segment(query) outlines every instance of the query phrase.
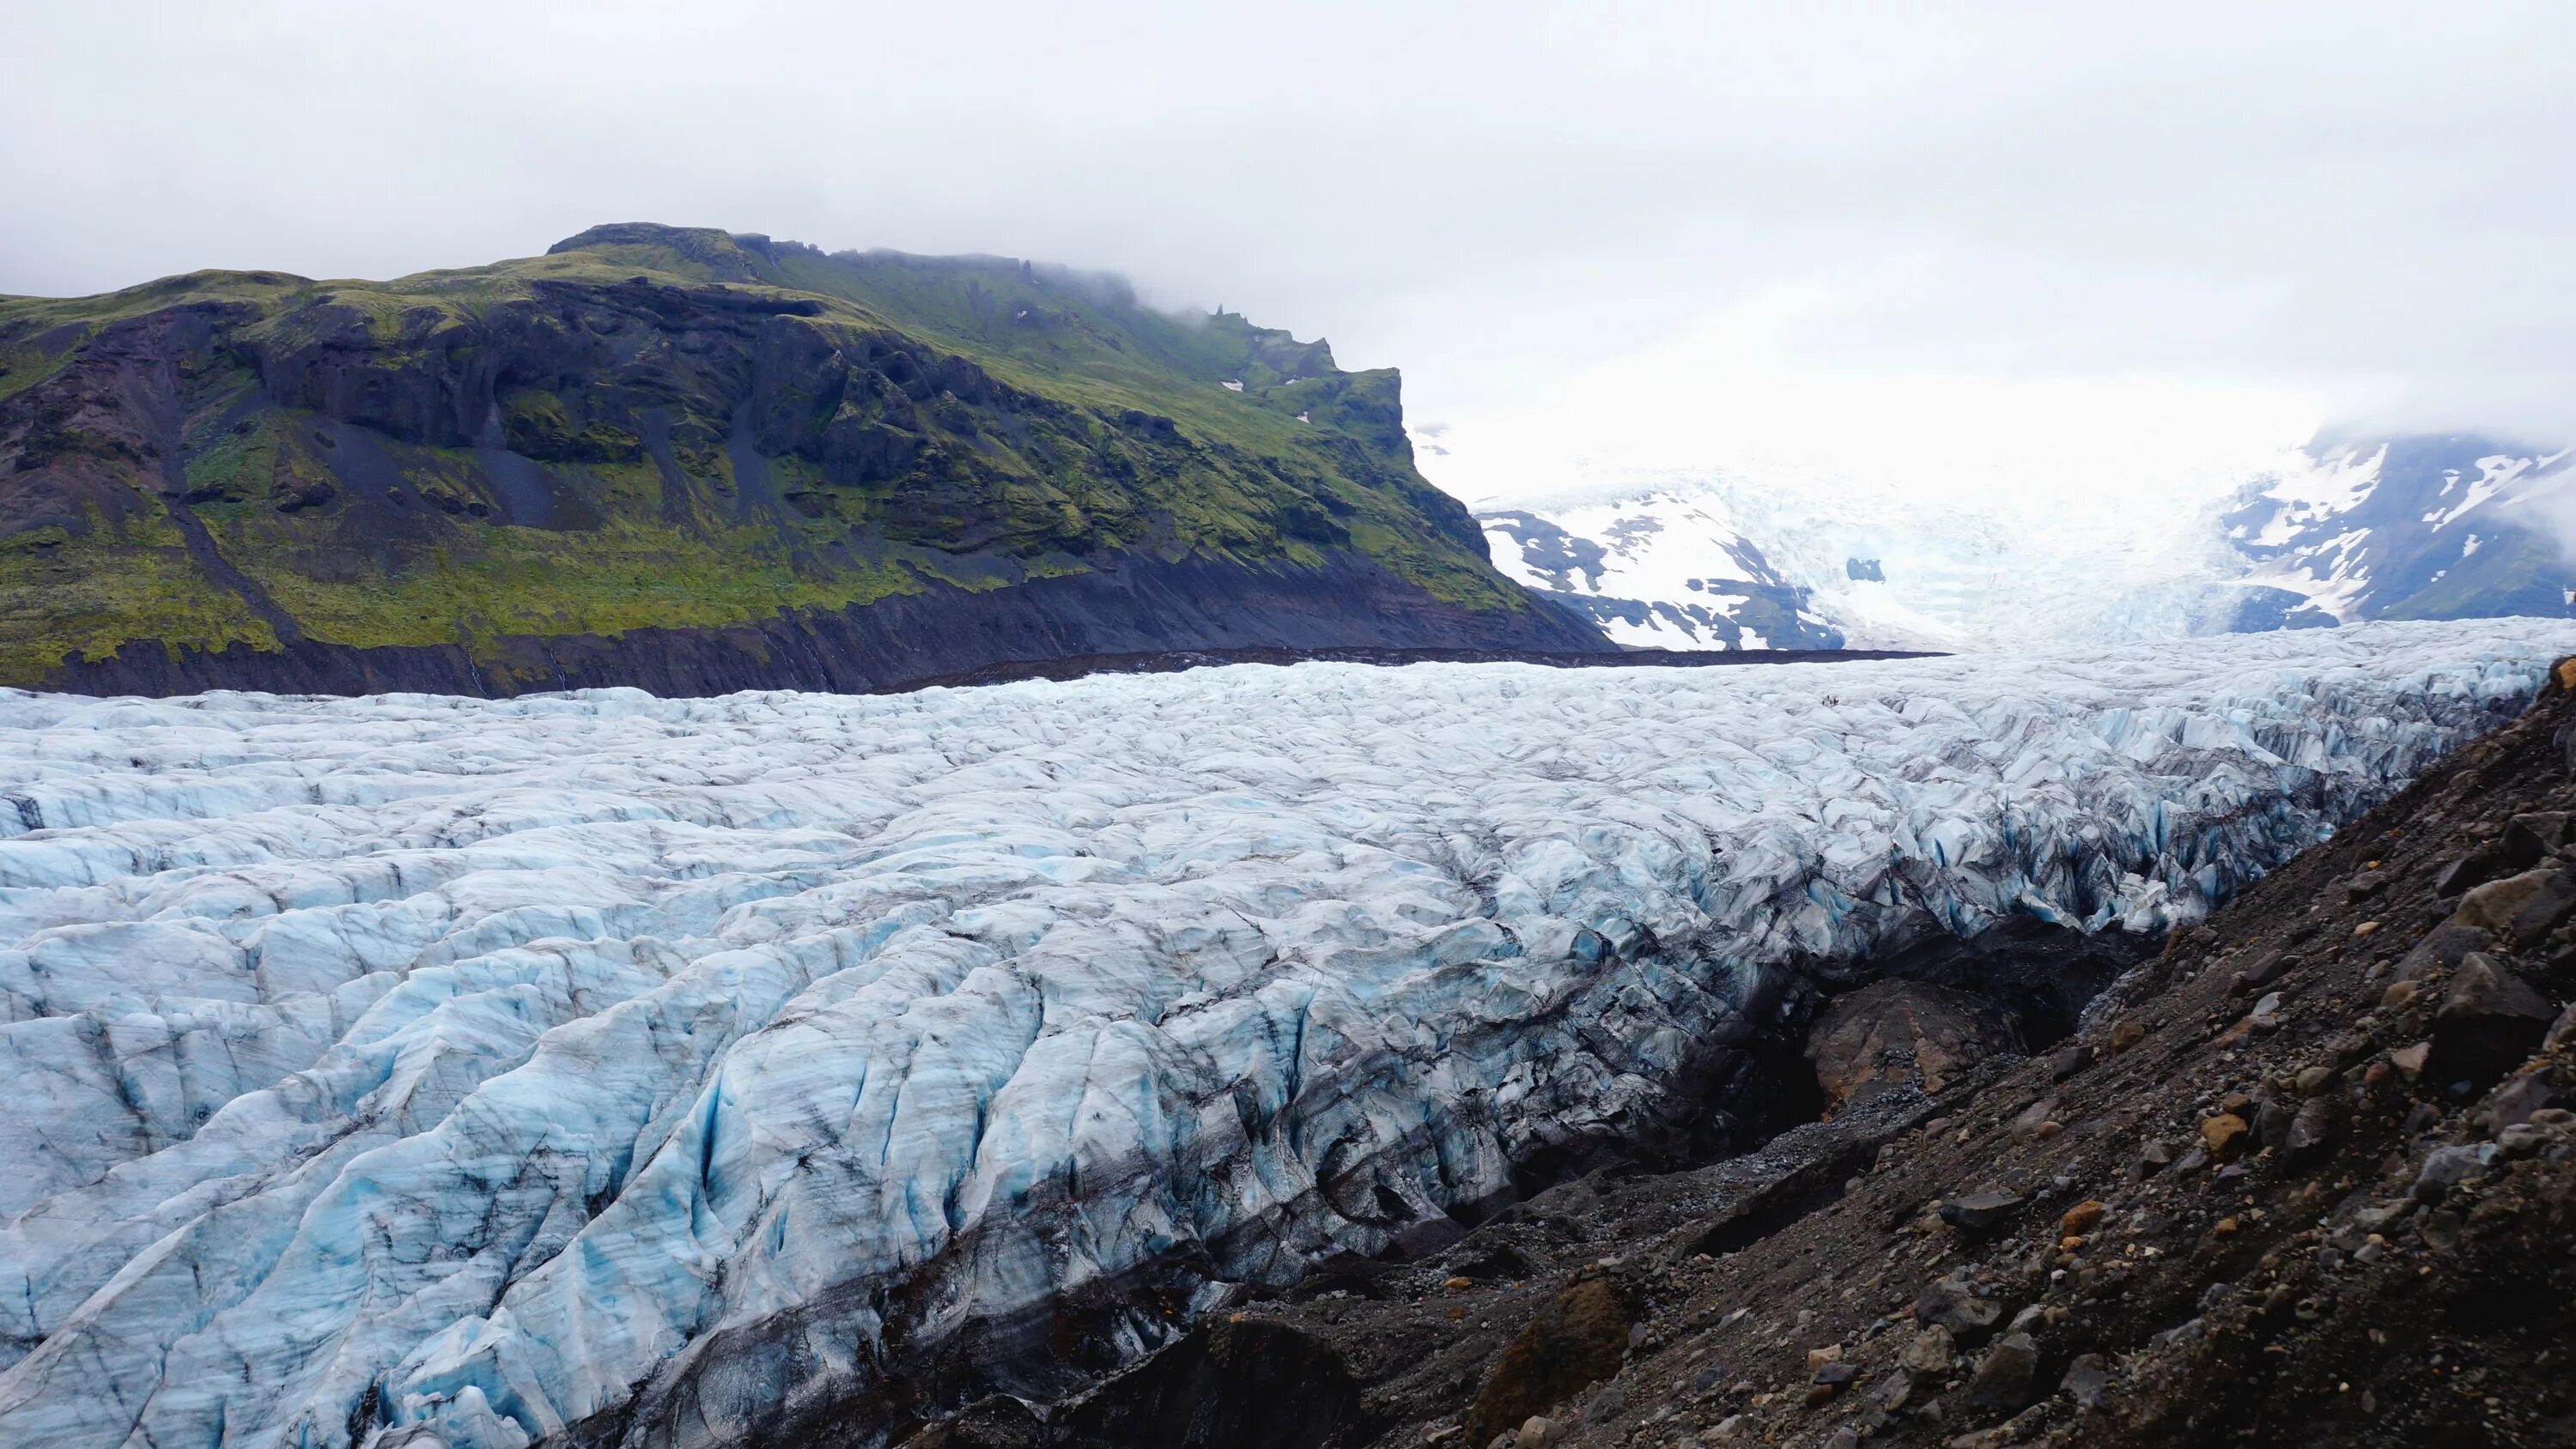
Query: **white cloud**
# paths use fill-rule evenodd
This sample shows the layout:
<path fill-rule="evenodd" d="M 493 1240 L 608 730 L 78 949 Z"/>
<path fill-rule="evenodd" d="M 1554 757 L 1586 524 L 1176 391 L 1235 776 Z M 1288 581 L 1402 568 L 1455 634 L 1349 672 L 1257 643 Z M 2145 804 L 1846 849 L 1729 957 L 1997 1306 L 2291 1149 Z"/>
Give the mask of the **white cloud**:
<path fill-rule="evenodd" d="M 1332 340 L 1348 364 L 1405 366 L 1413 412 L 1427 420 L 1633 414 L 1615 391 L 1650 370 L 1789 439 L 1940 436 L 1967 450 L 2082 421 L 2109 450 L 2277 431 L 2313 414 L 2574 437 L 2576 302 L 2576 113 L 2559 62 L 2576 40 L 2576 10 L 2557 5 L 1390 6 L 648 4 L 459 2 L 421 11 L 312 4 L 12 7 L 0 15 L 0 291 L 83 292 L 209 264 L 372 276 L 525 253 L 598 220 L 647 218 L 764 231 L 826 245 L 1000 252 L 1128 271 L 1152 297 L 1215 303 Z M 1688 443 L 1686 409 L 1656 424 Z"/>

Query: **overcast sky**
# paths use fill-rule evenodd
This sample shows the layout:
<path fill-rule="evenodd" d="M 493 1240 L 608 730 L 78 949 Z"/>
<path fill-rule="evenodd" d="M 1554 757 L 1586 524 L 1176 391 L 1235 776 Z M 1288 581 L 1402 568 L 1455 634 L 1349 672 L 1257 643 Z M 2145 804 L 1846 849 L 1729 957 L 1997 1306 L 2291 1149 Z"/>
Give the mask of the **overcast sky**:
<path fill-rule="evenodd" d="M 595 221 L 645 219 L 758 231 L 826 246 L 998 252 L 1123 271 L 1169 304 L 1222 305 L 1333 343 L 1346 366 L 1403 366 L 1411 416 L 1461 442 L 1433 475 L 1462 494 L 1536 489 L 1571 466 L 1716 466 L 1759 457 L 1848 469 L 2033 478 L 2091 453 L 2100 487 L 2227 465 L 2334 420 L 2576 438 L 2576 5 L 1560 5 L 668 4 L 0 4 L 0 292 L 84 293 L 212 264 L 372 277 L 528 254 Z"/>

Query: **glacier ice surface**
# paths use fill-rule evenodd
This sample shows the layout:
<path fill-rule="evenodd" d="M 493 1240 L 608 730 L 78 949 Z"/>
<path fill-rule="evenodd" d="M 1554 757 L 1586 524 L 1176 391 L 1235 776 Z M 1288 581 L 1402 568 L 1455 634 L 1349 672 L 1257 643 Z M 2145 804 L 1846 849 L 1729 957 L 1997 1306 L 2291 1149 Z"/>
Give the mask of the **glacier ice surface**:
<path fill-rule="evenodd" d="M 1740 1039 L 1766 980 L 1802 954 L 1858 954 L 1912 911 L 1970 933 L 2005 912 L 2149 930 L 2192 919 L 2527 699 L 2576 623 L 2511 619 L 2244 636 L 2094 652 L 1701 670 L 1301 664 L 854 698 L 772 692 L 670 702 L 623 690 L 515 699 L 208 697 L 144 702 L 0 693 L 0 1162 L 0 1444 L 333 1446 L 373 1439 L 511 1449 L 623 1404 L 711 1354 L 761 1352 L 757 1393 L 696 1396 L 662 1442 L 718 1442 L 798 1396 L 864 1387 L 887 1360 L 1148 1270 L 1199 1288 L 1290 1279 L 1319 1254 L 1382 1251 L 1413 1225 L 1508 1190 L 1513 1163 L 1562 1133 L 1627 1131 L 1694 1051 Z M 1169 1328 L 1143 1308 L 1122 1331 L 1139 1351 Z"/>

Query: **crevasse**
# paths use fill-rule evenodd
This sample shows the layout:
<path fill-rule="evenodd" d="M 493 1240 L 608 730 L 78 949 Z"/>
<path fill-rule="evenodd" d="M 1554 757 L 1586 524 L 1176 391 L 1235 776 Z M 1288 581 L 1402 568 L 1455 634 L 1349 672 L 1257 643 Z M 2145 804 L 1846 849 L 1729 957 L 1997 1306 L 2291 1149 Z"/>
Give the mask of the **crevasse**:
<path fill-rule="evenodd" d="M 2576 636 L 2565 620 L 2374 626 L 2049 655 L 1695 670 L 1301 665 L 861 698 L 769 693 L 673 702 L 617 691 L 499 701 L 222 695 L 159 702 L 0 694 L 0 1162 L 0 1443 L 519 1446 L 700 1372 L 686 1406 L 650 1421 L 657 1442 L 713 1442 L 1043 1306 L 1151 1274 L 1175 1314 L 1337 1251 L 1380 1252 L 1418 1224 L 1507 1190 L 1513 1161 L 1568 1133 L 1628 1131 L 1692 1054 L 1741 1039 L 1769 968 L 1802 953 L 1853 956 L 1914 910 L 1970 933 L 2005 912 L 2150 930 L 2195 917 L 2517 707 Z M 1149 1348 L 1177 1320 L 1141 1306 L 1111 1320 L 1125 1351 Z"/>

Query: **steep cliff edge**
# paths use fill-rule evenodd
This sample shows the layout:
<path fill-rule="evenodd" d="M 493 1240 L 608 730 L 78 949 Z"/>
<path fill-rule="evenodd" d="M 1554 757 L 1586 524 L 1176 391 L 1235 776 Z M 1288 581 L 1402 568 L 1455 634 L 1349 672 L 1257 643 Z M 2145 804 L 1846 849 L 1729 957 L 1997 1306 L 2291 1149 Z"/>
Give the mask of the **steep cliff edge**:
<path fill-rule="evenodd" d="M 180 691 L 223 686 L 490 693 L 613 683 L 692 694 L 766 684 L 865 689 L 1016 659 L 1160 649 L 1349 646 L 1600 650 L 1605 641 L 1493 572 L 1474 520 L 1413 470 L 1394 371 L 1342 372 L 1327 348 L 1222 315 L 1184 319 L 1145 308 L 1117 281 L 1005 260 L 823 252 L 720 232 L 625 224 L 592 229 L 540 257 L 384 282 L 320 282 L 269 272 L 196 273 L 88 300 L 0 299 L 0 683 L 91 691 Z"/>

